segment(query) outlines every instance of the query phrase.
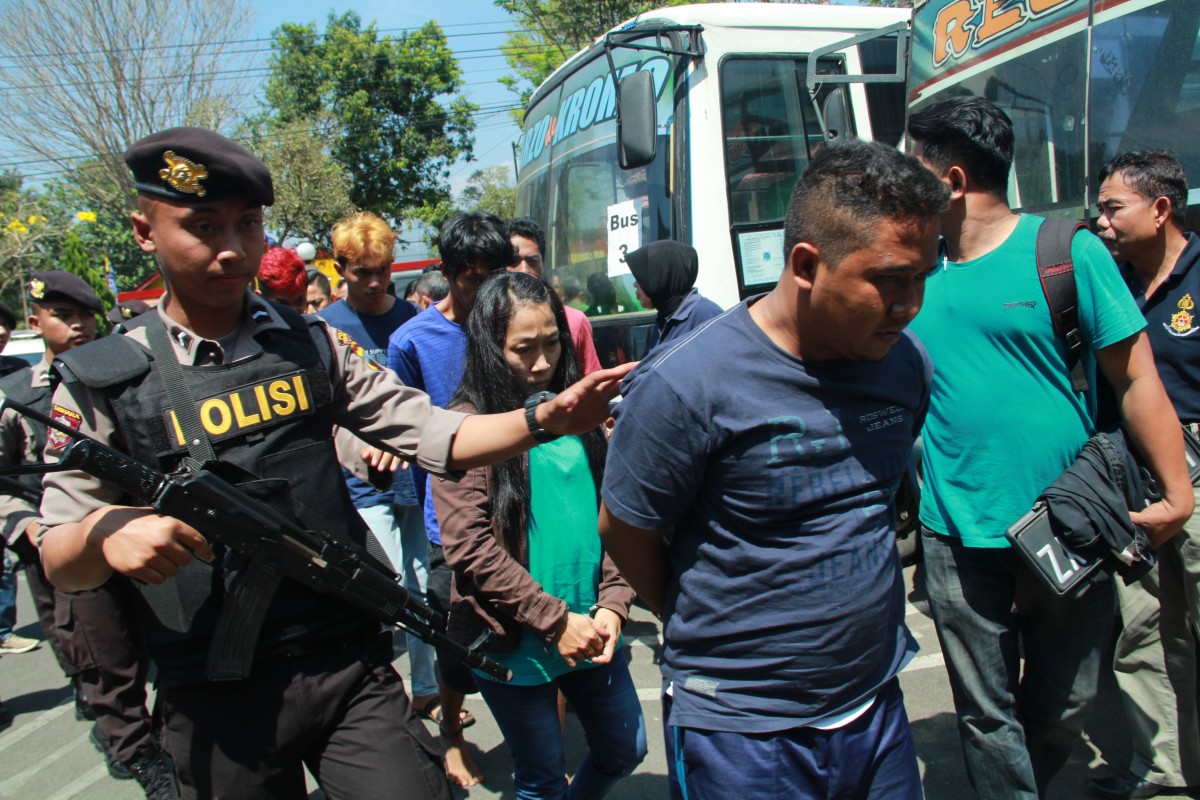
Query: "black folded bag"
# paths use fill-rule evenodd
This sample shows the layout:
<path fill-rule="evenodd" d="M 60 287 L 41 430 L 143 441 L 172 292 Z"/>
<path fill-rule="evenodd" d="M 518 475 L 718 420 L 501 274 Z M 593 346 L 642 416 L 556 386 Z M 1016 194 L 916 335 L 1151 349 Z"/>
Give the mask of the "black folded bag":
<path fill-rule="evenodd" d="M 1006 535 L 1023 559 L 1052 590 L 1061 595 L 1073 591 L 1099 569 L 1116 570 L 1127 583 L 1137 580 L 1154 566 L 1154 555 L 1147 535 L 1130 521 L 1129 510 L 1143 508 L 1161 497 L 1150 474 L 1138 461 L 1127 445 L 1123 431 L 1117 428 L 1097 434 L 1090 438 L 1075 461 L 1042 493 L 1033 509 L 1007 530 Z"/>

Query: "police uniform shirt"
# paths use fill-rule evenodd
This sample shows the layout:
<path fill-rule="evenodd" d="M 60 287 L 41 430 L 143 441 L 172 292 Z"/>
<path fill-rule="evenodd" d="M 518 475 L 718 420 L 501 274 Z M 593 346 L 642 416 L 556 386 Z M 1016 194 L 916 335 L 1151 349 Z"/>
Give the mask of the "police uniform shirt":
<path fill-rule="evenodd" d="M 1196 309 L 1200 301 L 1200 236 L 1187 232 L 1187 243 L 1166 279 L 1158 286 L 1150 297 L 1145 296 L 1142 286 L 1131 265 L 1127 263 L 1120 264 L 1122 274 L 1147 322 L 1146 330 L 1161 380 L 1180 420 L 1185 423 L 1200 422 L 1200 312 Z"/>
<path fill-rule="evenodd" d="M 31 422 L 13 410 L 5 408 L 0 414 L 0 465 L 7 467 L 42 462 L 42 453 L 34 451 L 37 438 L 31 427 Z M 24 498 L 2 492 L 0 496 L 0 521 L 5 539 L 11 542 L 24 531 L 30 521 L 39 516 L 37 507 Z M 32 387 L 45 387 L 49 385 L 49 362 L 43 359 L 32 366 L 27 377 Z"/>
<path fill-rule="evenodd" d="M 466 415 L 433 407 L 427 395 L 402 384 L 392 371 L 375 369 L 355 353 L 355 345 L 340 342 L 334 332 L 327 328 L 333 353 L 331 382 L 334 394 L 333 415 L 335 424 L 357 431 L 368 440 L 383 446 L 437 474 L 446 473 L 453 438 Z M 269 304 L 247 291 L 242 321 L 236 331 L 219 341 L 204 339 L 167 317 L 161 303 L 157 312 L 163 321 L 179 362 L 184 365 L 231 363 L 254 355 L 263 349 L 255 337 L 265 331 L 287 329 L 288 325 Z M 128 497 L 118 490 L 80 471 L 65 471 L 45 477 L 40 536 L 50 527 L 79 521 L 100 507 L 128 502 Z M 101 393 L 76 382 L 61 384 L 54 393 L 51 414 L 57 421 L 122 450 L 111 409 Z M 255 397 L 206 400 L 214 405 L 200 417 L 205 427 L 256 424 Z M 307 400 L 287 385 L 273 387 L 268 401 L 284 409 Z M 52 434 L 47 444 L 46 458 L 55 458 L 66 442 Z M 127 334 L 143 345 L 148 343 L 144 326 Z M 329 480 L 341 480 L 340 474 L 330 474 Z"/>

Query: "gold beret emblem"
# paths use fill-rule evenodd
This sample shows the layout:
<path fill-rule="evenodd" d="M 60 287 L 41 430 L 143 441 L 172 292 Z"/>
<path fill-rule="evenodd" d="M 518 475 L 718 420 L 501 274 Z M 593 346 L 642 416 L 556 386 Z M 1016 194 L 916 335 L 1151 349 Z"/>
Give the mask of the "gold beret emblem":
<path fill-rule="evenodd" d="M 30 283 L 30 295 L 33 299 L 38 300 L 44 299 L 45 285 L 43 281 L 39 279 L 33 279 Z"/>
<path fill-rule="evenodd" d="M 208 177 L 208 170 L 204 165 L 198 164 L 169 150 L 164 152 L 163 158 L 168 167 L 159 170 L 159 177 L 177 191 L 203 197 L 207 191 L 198 183 Z"/>

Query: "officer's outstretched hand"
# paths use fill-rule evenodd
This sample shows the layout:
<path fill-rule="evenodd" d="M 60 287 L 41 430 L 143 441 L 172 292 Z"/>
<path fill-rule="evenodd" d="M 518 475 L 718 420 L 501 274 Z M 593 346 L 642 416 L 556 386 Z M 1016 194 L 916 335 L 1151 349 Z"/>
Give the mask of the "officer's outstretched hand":
<path fill-rule="evenodd" d="M 209 543 L 198 531 L 177 519 L 160 515 L 151 509 L 119 506 L 108 506 L 90 514 L 88 521 L 92 523 L 88 535 L 89 544 L 99 546 L 108 565 L 117 572 L 150 584 L 160 584 L 171 577 L 195 555 L 208 563 L 214 557 Z"/>
<path fill-rule="evenodd" d="M 602 425 L 610 416 L 609 403 L 619 392 L 621 379 L 637 366 L 637 362 L 631 362 L 612 368 L 593 372 L 559 393 L 554 399 L 540 405 L 535 412 L 537 420 L 543 429 L 551 433 L 561 435 L 579 435 Z"/>

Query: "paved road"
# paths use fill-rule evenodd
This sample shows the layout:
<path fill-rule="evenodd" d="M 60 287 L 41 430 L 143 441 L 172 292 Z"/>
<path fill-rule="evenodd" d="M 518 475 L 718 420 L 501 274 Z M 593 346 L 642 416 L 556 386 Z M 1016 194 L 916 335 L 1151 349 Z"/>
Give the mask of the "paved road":
<path fill-rule="evenodd" d="M 109 779 L 99 756 L 88 741 L 88 723 L 75 721 L 67 687 L 47 647 L 30 653 L 0 658 L 0 695 L 16 714 L 13 726 L 0 733 L 0 798 L 135 800 L 143 795 L 134 782 Z M 965 780 L 944 666 L 922 591 L 919 568 L 904 570 L 909 587 L 907 618 L 922 650 L 901 678 L 919 752 L 927 799 L 933 800 L 969 800 L 973 795 Z M 662 743 L 656 659 L 659 651 L 658 627 L 647 613 L 637 610 L 628 628 L 632 672 L 641 697 L 650 738 L 650 755 L 633 776 L 618 785 L 610 795 L 613 800 L 637 800 L 666 797 L 666 763 Z M 1081 782 L 1090 769 L 1103 769 L 1106 762 L 1124 765 L 1128 752 L 1123 740 L 1121 710 L 1110 681 L 1104 690 L 1088 731 L 1088 742 L 1081 742 L 1069 766 L 1050 789 L 1053 800 L 1081 800 L 1087 796 Z M 457 793 L 459 798 L 513 798 L 508 756 L 499 732 L 482 701 L 476 697 L 468 705 L 480 719 L 467 733 L 486 776 L 485 784 Z M 25 587 L 20 588 L 20 634 L 40 637 L 29 602 Z M 575 764 L 584 749 L 578 722 L 569 714 L 566 730 L 569 754 Z M 401 657 L 396 666 L 406 675 L 406 661 Z M 310 800 L 322 797 L 315 789 Z"/>

